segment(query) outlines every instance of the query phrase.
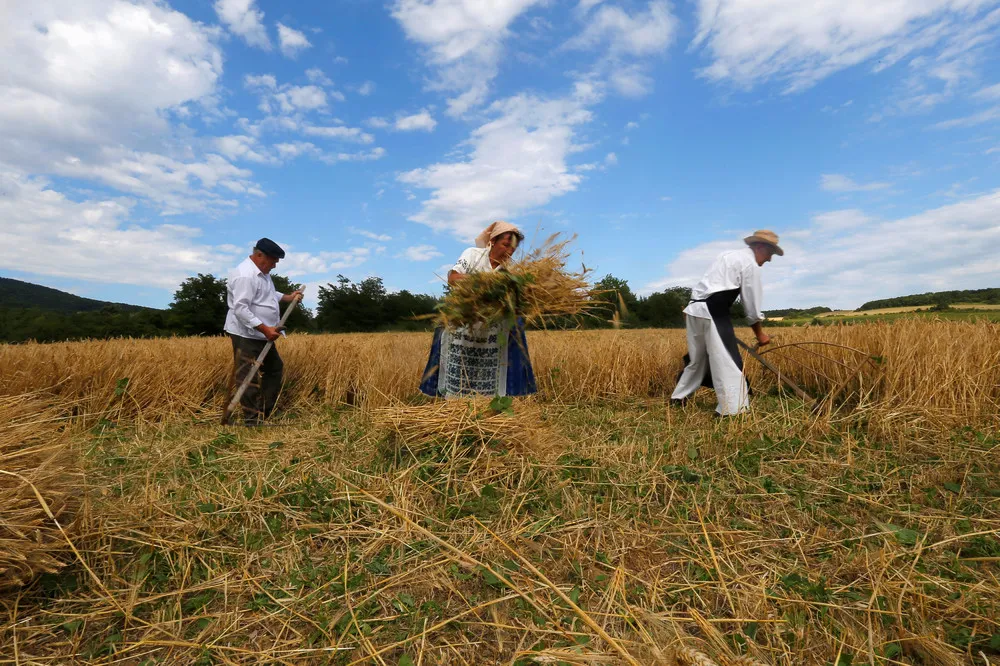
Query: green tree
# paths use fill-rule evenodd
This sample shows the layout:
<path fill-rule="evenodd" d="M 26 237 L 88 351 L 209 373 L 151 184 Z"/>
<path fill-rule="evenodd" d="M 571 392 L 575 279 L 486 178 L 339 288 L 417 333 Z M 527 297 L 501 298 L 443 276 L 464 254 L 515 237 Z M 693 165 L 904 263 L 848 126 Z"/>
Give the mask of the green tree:
<path fill-rule="evenodd" d="M 627 281 L 608 274 L 595 284 L 596 299 L 606 304 L 607 319 L 617 312 L 621 323 L 631 326 L 636 326 L 639 322 L 638 312 L 639 300 L 632 291 Z"/>
<path fill-rule="evenodd" d="M 679 328 L 685 325 L 683 310 L 690 300 L 691 289 L 682 287 L 673 287 L 661 292 L 656 292 L 639 301 L 637 314 L 643 327 L 662 327 Z"/>
<path fill-rule="evenodd" d="M 430 327 L 431 323 L 426 319 L 417 318 L 433 314 L 438 301 L 435 297 L 424 294 L 414 294 L 405 290 L 386 295 L 384 310 L 385 322 L 395 330 L 424 330 Z"/>
<path fill-rule="evenodd" d="M 186 335 L 220 335 L 223 331 L 227 314 L 226 291 L 226 280 L 217 278 L 211 274 L 199 274 L 195 277 L 186 279 L 175 293 L 173 301 L 169 307 L 171 325 Z"/>
<path fill-rule="evenodd" d="M 301 300 L 296 305 L 294 310 L 288 317 L 286 321 L 286 326 L 289 331 L 307 331 L 314 328 L 313 316 L 310 310 L 304 306 Z M 289 278 L 271 272 L 271 278 L 276 290 L 281 294 L 286 294 L 304 288 L 302 284 L 291 282 Z M 283 308 L 288 306 L 284 304 Z"/>
<path fill-rule="evenodd" d="M 381 277 L 369 277 L 357 284 L 342 275 L 338 275 L 337 284 L 329 283 L 325 286 L 320 286 L 316 317 L 315 318 L 317 329 L 334 332 L 364 332 L 378 330 L 388 323 L 385 311 L 386 292 Z"/>

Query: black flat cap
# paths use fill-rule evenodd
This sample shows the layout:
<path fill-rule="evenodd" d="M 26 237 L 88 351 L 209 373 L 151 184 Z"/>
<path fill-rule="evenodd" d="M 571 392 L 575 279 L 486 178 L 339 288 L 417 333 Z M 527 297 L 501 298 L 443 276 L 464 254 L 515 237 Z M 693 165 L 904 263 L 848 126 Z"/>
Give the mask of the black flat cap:
<path fill-rule="evenodd" d="M 275 242 L 265 237 L 260 239 L 253 249 L 258 250 L 271 257 L 280 259 L 285 257 L 285 251 Z"/>

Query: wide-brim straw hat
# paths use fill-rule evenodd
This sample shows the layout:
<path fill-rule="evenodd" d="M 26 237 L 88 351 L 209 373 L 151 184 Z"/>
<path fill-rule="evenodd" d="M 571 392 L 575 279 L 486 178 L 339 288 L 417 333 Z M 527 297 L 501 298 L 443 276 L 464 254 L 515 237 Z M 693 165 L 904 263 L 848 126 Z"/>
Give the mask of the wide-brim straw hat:
<path fill-rule="evenodd" d="M 513 232 L 517 237 L 519 242 L 524 241 L 524 234 L 514 225 L 507 222 L 498 220 L 492 223 L 477 236 L 476 241 L 476 246 L 482 248 L 488 247 L 494 238 L 508 232 Z"/>
<path fill-rule="evenodd" d="M 749 245 L 753 243 L 762 243 L 773 247 L 775 252 L 779 256 L 783 256 L 785 251 L 778 245 L 779 239 L 778 235 L 769 230 L 756 230 L 753 235 L 744 238 L 745 243 Z"/>

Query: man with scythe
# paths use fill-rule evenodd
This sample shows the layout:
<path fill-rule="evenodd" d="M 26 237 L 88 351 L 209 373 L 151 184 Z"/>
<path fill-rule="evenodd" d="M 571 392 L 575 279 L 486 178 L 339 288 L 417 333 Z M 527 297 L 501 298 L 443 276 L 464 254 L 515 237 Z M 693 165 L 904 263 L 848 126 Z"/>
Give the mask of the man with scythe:
<path fill-rule="evenodd" d="M 671 404 L 683 404 L 702 384 L 714 388 L 718 399 L 717 414 L 724 417 L 737 414 L 749 408 L 749 389 L 743 374 L 743 365 L 730 315 L 730 309 L 737 297 L 741 297 L 747 317 L 760 346 L 768 344 L 771 338 L 762 330 L 762 292 L 759 268 L 771 260 L 773 255 L 783 256 L 784 252 L 778 244 L 778 236 L 770 230 L 760 230 L 744 239 L 747 248 L 721 253 L 692 291 L 691 300 L 685 310 L 689 361 L 679 379 L 671 397 Z"/>
<path fill-rule="evenodd" d="M 234 358 L 233 386 L 240 386 L 253 367 L 256 359 L 266 346 L 270 347 L 260 367 L 259 377 L 249 383 L 241 399 L 245 425 L 257 425 L 273 411 L 282 383 L 283 363 L 273 342 L 283 333 L 279 327 L 280 304 L 302 298 L 302 289 L 288 294 L 278 294 L 269 273 L 285 255 L 285 251 L 275 242 L 267 238 L 261 238 L 256 244 L 251 255 L 230 273 L 227 280 L 227 300 L 228 310 L 224 329 L 231 339 Z"/>

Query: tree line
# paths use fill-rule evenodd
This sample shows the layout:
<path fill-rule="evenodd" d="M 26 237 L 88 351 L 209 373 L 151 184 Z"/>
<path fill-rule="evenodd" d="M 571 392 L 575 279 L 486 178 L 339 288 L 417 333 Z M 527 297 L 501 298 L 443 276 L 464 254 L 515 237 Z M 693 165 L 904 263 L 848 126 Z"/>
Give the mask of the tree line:
<path fill-rule="evenodd" d="M 227 311 L 225 279 L 209 274 L 199 274 L 185 280 L 175 292 L 168 309 L 160 310 L 108 304 L 99 310 L 67 313 L 36 308 L 0 308 L 0 342 L 38 341 L 44 342 L 121 337 L 147 338 L 169 336 L 213 336 L 222 334 Z M 368 277 L 357 283 L 339 274 L 336 281 L 320 287 L 315 312 L 299 302 L 286 323 L 289 331 L 324 333 L 431 330 L 431 318 L 442 297 L 406 291 L 388 292 L 381 277 Z M 610 327 L 614 312 L 623 326 L 638 328 L 680 328 L 684 326 L 683 310 L 690 298 L 691 289 L 678 287 L 640 297 L 633 292 L 626 280 L 608 274 L 595 285 L 601 299 L 606 303 L 602 317 L 586 319 L 572 324 L 590 328 Z M 271 274 L 278 292 L 288 293 L 303 286 L 282 275 Z M 738 318 L 744 317 L 742 308 L 737 302 L 733 315 Z"/>
<path fill-rule="evenodd" d="M 985 289 L 932 292 L 870 301 L 863 304 L 858 310 L 867 310 L 896 307 L 936 306 L 940 309 L 945 309 L 952 304 L 963 303 L 992 304 L 1000 304 L 1000 288 L 987 288 Z"/>

